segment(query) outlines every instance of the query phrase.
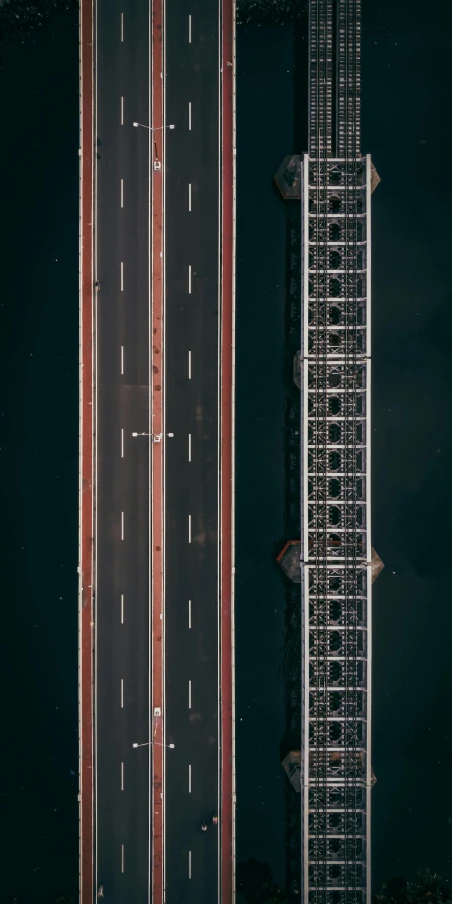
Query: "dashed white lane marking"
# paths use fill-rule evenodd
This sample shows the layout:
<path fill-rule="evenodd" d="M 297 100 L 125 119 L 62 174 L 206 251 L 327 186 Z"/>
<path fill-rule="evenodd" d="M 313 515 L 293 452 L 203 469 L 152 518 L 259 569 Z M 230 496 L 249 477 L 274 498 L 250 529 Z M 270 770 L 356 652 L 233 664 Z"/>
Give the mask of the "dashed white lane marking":
<path fill-rule="evenodd" d="M 122 95 L 121 97 L 121 125 L 123 125 L 124 121 L 124 99 Z"/>
<path fill-rule="evenodd" d="M 124 873 L 124 844 L 122 844 L 121 847 L 121 872 Z"/>
<path fill-rule="evenodd" d="M 189 103 L 189 130 L 191 130 L 192 126 L 192 106 L 190 101 Z"/>
<path fill-rule="evenodd" d="M 124 791 L 124 764 L 125 763 L 121 762 L 121 791 Z"/>
<path fill-rule="evenodd" d="M 189 515 L 188 530 L 188 542 L 191 543 L 191 515 Z"/>
<path fill-rule="evenodd" d="M 191 684 L 191 680 L 189 680 L 189 697 L 188 708 L 191 709 L 191 696 L 192 698 L 191 690 L 192 692 Z"/>
<path fill-rule="evenodd" d="M 121 292 L 123 292 L 124 285 L 123 274 L 123 261 L 121 261 L 121 272 L 120 276 Z"/>
<path fill-rule="evenodd" d="M 121 595 L 121 624 L 125 623 L 124 622 L 124 597 L 122 593 Z"/>
<path fill-rule="evenodd" d="M 189 434 L 188 437 L 188 459 L 190 463 L 191 461 L 191 434 Z"/>
<path fill-rule="evenodd" d="M 192 209 L 192 187 L 190 182 L 189 184 L 189 196 L 188 207 L 190 213 Z"/>
<path fill-rule="evenodd" d="M 188 779 L 189 793 L 191 793 L 191 765 L 189 765 L 188 770 L 189 770 L 188 775 Z"/>
<path fill-rule="evenodd" d="M 192 291 L 192 269 L 191 265 L 189 265 L 188 272 L 188 291 L 190 295 Z"/>
<path fill-rule="evenodd" d="M 121 42 L 123 42 L 124 38 L 124 15 L 125 14 L 121 13 Z"/>
<path fill-rule="evenodd" d="M 189 351 L 188 354 L 188 377 L 191 381 L 191 351 Z"/>
<path fill-rule="evenodd" d="M 191 600 L 188 601 L 189 609 L 189 615 L 188 619 L 189 623 L 189 629 L 191 629 Z"/>
<path fill-rule="evenodd" d="M 124 373 L 124 348 L 125 347 L 121 346 L 121 375 L 125 374 Z"/>
<path fill-rule="evenodd" d="M 124 181 L 122 177 L 121 179 L 121 208 L 125 207 L 124 206 L 124 200 L 123 187 L 124 189 L 123 181 Z"/>
<path fill-rule="evenodd" d="M 121 540 L 124 540 L 124 512 L 121 512 Z"/>
<path fill-rule="evenodd" d="M 124 430 L 125 429 L 121 428 L 121 456 L 123 459 L 124 455 Z"/>
<path fill-rule="evenodd" d="M 190 44 L 192 41 L 192 18 L 191 13 L 188 18 L 189 19 L 188 28 L 189 33 L 189 37 L 188 39 Z"/>
<path fill-rule="evenodd" d="M 188 862 L 188 871 L 189 879 L 191 879 L 191 851 L 189 851 Z"/>
<path fill-rule="evenodd" d="M 124 696 L 124 679 L 121 679 L 121 708 L 123 708 Z"/>

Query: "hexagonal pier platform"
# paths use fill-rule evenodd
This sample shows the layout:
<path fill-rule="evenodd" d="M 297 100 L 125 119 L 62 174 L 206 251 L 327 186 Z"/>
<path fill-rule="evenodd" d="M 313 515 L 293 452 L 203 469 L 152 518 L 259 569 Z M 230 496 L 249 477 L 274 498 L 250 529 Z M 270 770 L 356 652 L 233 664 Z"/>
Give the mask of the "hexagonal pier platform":
<path fill-rule="evenodd" d="M 277 561 L 288 578 L 294 583 L 301 583 L 301 568 L 300 564 L 301 552 L 301 545 L 300 541 L 292 540 L 286 543 L 277 557 Z M 384 568 L 383 562 L 373 547 L 371 550 L 372 584 Z M 334 541 L 331 540 L 332 546 Z"/>

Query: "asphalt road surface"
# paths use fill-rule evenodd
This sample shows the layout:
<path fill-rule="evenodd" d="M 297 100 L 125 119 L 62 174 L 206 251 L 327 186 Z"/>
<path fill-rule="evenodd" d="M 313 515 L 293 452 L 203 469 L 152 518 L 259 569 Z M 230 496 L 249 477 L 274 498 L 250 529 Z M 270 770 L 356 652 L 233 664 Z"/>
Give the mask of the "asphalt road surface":
<path fill-rule="evenodd" d="M 112 904 L 148 902 L 149 874 L 149 747 L 132 749 L 133 742 L 147 742 L 149 735 L 149 441 L 145 438 L 132 438 L 132 433 L 149 430 L 149 132 L 132 127 L 133 120 L 149 123 L 149 3 L 118 0 L 97 0 L 97 212 L 96 219 L 98 292 L 96 326 L 97 362 L 96 602 L 96 740 L 96 881 L 104 885 L 106 901 Z"/>
<path fill-rule="evenodd" d="M 166 749 L 165 804 L 166 834 L 166 901 L 170 904 L 212 904 L 219 900 L 219 831 L 211 824 L 204 834 L 200 824 L 218 812 L 219 790 L 219 621 L 218 617 L 219 571 L 219 194 L 220 187 L 219 146 L 220 23 L 218 3 L 204 0 L 182 5 L 178 0 L 166 0 L 166 124 L 175 124 L 175 131 L 166 131 L 165 209 L 166 351 L 165 387 L 166 430 L 174 432 L 174 439 L 167 439 L 165 529 L 165 705 L 167 742 L 175 742 L 175 750 Z"/>
<path fill-rule="evenodd" d="M 212 904 L 219 899 L 219 830 L 211 824 L 204 834 L 200 824 L 219 811 L 219 472 L 219 39 L 219 5 L 204 0 L 188 5 L 166 0 L 165 121 L 176 128 L 166 132 L 165 207 L 165 429 L 175 435 L 166 441 L 165 507 L 165 739 L 176 747 L 165 750 L 165 875 L 167 904 Z M 142 0 L 97 0 L 97 139 L 96 275 L 100 282 L 95 323 L 97 356 L 96 393 L 96 569 L 95 744 L 96 884 L 103 883 L 106 900 L 118 904 L 148 901 L 150 882 L 150 747 L 132 749 L 133 742 L 146 743 L 152 731 L 150 707 L 149 528 L 149 440 L 131 433 L 149 432 L 150 300 L 149 271 L 149 177 L 155 178 L 149 158 L 153 151 L 148 132 L 131 124 L 150 122 L 149 45 L 149 3 Z"/>

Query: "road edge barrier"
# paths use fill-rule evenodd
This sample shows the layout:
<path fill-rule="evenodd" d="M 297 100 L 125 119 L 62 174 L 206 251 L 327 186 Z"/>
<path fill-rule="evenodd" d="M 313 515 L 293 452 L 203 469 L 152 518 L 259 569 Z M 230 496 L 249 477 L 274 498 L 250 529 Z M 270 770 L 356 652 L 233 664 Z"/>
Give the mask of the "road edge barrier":
<path fill-rule="evenodd" d="M 94 651 L 93 580 L 94 527 L 93 499 L 94 471 L 93 351 L 94 347 L 93 311 L 94 291 L 93 268 L 94 224 L 93 212 L 94 138 L 94 67 L 93 63 L 94 17 L 94 0 L 80 0 L 79 13 L 79 286 L 79 526 L 78 583 L 78 696 L 79 742 L 79 904 L 92 904 L 94 875 L 94 822 L 93 721 L 93 655 Z"/>
<path fill-rule="evenodd" d="M 222 235 L 221 250 L 221 448 L 221 630 L 220 638 L 221 666 L 221 881 L 220 893 L 222 904 L 228 904 L 235 901 L 236 885 L 235 809 L 236 805 L 235 764 L 235 657 L 234 624 L 235 526 L 234 519 L 235 497 L 235 290 L 236 186 L 236 34 L 235 30 L 236 10 L 235 0 L 222 0 L 221 43 L 221 169 L 222 173 L 221 222 Z"/>

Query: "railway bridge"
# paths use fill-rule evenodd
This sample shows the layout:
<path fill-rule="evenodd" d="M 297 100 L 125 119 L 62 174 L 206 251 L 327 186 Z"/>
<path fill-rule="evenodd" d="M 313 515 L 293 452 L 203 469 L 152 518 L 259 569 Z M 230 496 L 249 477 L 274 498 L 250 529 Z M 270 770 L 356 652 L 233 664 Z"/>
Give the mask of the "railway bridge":
<path fill-rule="evenodd" d="M 371 459 L 370 454 L 371 324 L 371 194 L 379 179 L 369 156 L 361 153 L 360 118 L 360 0 L 309 0 L 309 108 L 308 153 L 285 158 L 275 178 L 282 196 L 301 201 L 301 323 L 300 352 L 295 361 L 294 378 L 300 389 L 301 539 L 286 545 L 278 559 L 289 576 L 301 585 L 301 749 L 290 753 L 284 766 L 300 790 L 302 813 L 302 887 L 304 904 L 365 904 L 370 901 L 370 795 L 374 780 L 371 763 L 371 582 L 383 565 L 371 547 Z"/>

